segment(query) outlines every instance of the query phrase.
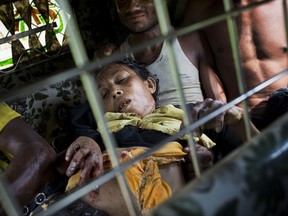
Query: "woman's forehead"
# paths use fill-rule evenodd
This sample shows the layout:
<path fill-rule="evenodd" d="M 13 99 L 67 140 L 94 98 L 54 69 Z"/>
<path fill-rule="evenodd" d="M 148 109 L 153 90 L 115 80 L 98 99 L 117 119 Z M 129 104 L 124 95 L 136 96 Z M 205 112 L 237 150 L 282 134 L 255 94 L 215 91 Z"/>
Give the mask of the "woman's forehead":
<path fill-rule="evenodd" d="M 118 74 L 116 73 L 123 72 L 127 72 L 131 74 L 136 74 L 131 68 L 125 65 L 119 64 L 111 64 L 104 67 L 104 68 L 100 70 L 97 76 L 97 79 L 103 79 L 104 77 L 106 78 L 113 77 Z"/>

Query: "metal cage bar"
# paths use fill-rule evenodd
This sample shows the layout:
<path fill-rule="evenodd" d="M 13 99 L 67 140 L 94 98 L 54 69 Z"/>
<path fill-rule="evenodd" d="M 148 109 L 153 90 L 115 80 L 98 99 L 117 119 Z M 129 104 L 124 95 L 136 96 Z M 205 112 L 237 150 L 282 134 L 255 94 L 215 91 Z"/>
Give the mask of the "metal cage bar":
<path fill-rule="evenodd" d="M 186 127 L 188 126 L 192 123 L 188 114 L 188 112 L 187 108 L 185 104 L 185 98 L 183 90 L 181 87 L 182 86 L 180 77 L 179 76 L 177 61 L 176 60 L 174 51 L 172 47 L 172 41 L 176 38 L 172 38 L 172 39 L 166 41 L 167 45 L 167 50 L 168 58 L 170 59 L 169 64 L 178 92 L 181 104 L 180 104 L 182 109 L 183 109 L 185 115 L 183 120 L 185 128 Z M 173 30 L 170 23 L 167 6 L 164 1 L 166 0 L 154 1 L 158 16 L 160 27 L 163 35 L 167 35 Z M 187 133 L 189 134 L 188 139 L 188 143 L 190 148 L 190 152 L 192 159 L 196 177 L 200 177 L 200 170 L 195 148 L 195 143 L 194 141 L 191 133 Z"/>
<path fill-rule="evenodd" d="M 91 80 L 89 73 L 85 71 L 92 71 L 99 65 L 110 63 L 124 56 L 126 54 L 117 53 L 105 58 L 96 60 L 92 62 L 88 62 L 86 55 L 86 53 L 81 46 L 82 42 L 81 38 L 77 34 L 77 25 L 71 26 L 70 31 L 74 28 L 74 31 L 69 33 L 71 40 L 71 48 L 77 68 L 65 71 L 62 73 L 48 77 L 36 83 L 30 84 L 20 89 L 14 90 L 4 94 L 0 94 L 1 100 L 9 100 L 14 99 L 22 95 L 33 91 L 48 83 L 53 83 L 59 80 L 70 78 L 80 75 L 82 81 L 86 91 L 87 91 L 87 97 L 92 106 L 93 112 L 96 118 L 100 123 L 105 125 L 105 121 L 102 117 L 103 112 L 95 85 Z M 222 112 L 243 101 L 256 92 L 264 88 L 276 80 L 280 79 L 288 74 L 288 70 L 285 70 L 277 75 L 249 91 L 245 92 L 240 96 L 221 108 L 192 124 L 188 124 L 189 122 L 188 116 L 185 117 L 185 129 L 165 140 L 141 155 L 124 164 L 119 164 L 114 150 L 115 142 L 111 136 L 107 133 L 105 135 L 105 141 L 109 154 L 113 156 L 114 162 L 114 169 L 110 172 L 83 187 L 52 205 L 44 212 L 38 215 L 51 215 L 55 212 L 84 195 L 96 186 L 101 184 L 120 174 L 121 177 L 124 170 L 140 159 L 147 156 L 156 150 L 165 145 L 168 141 L 172 141 L 176 137 L 178 137 L 188 133 L 213 118 Z M 169 22 L 167 18 L 167 12 L 164 8 L 163 2 L 154 0 L 159 18 L 161 27 L 163 30 L 163 36 L 156 39 L 131 48 L 132 53 L 142 50 L 149 44 L 155 44 L 164 40 L 170 41 L 175 37 L 193 31 L 197 30 L 237 15 L 244 11 L 256 7 L 269 1 L 263 1 L 251 6 L 244 7 L 238 10 L 231 10 L 228 6 L 226 13 L 210 19 L 189 26 L 172 33 L 170 31 Z M 175 81 L 179 89 L 181 81 L 177 75 L 177 63 L 175 60 L 174 53 L 170 46 L 169 51 L 169 55 L 172 59 L 171 66 Z M 128 194 L 126 201 L 131 209 L 130 210 L 130 214 L 135 216 L 135 210 Z M 185 108 L 184 101 L 183 92 L 180 89 L 179 93 L 182 103 L 182 108 Z M 124 193 L 127 193 L 127 185 L 122 182 L 120 187 L 124 189 Z M 12 200 L 7 194 L 2 194 L 4 195 L 3 199 Z M 71 6 L 65 4 L 66 1 L 63 1 L 63 6 L 68 8 Z M 12 215 L 13 209 L 16 206 L 11 206 L 10 216 Z M 192 154 L 193 157 L 197 165 L 197 159 L 195 159 L 195 155 Z M 287 20 L 287 10 L 284 18 Z M 1 178 L 0 185 L 4 185 Z M 73 48 L 72 48 L 75 44 L 79 44 Z M 76 55 L 79 51 L 80 56 Z M 287 21 L 286 23 L 286 30 L 287 28 Z M 120 183 L 123 179 L 119 181 Z"/>

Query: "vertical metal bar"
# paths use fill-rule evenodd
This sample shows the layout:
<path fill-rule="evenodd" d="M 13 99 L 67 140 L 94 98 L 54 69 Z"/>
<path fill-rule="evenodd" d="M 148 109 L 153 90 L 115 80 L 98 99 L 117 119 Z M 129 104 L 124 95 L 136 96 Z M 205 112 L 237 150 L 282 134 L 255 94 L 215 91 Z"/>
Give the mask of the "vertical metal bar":
<path fill-rule="evenodd" d="M 237 25 L 235 20 L 232 16 L 228 16 L 230 17 L 227 17 L 227 22 L 230 39 L 230 42 L 235 65 L 236 72 L 240 94 L 244 94 L 245 93 L 247 89 L 246 87 L 246 83 L 243 76 L 241 63 L 240 58 L 239 50 L 237 45 L 238 43 L 238 38 Z M 251 129 L 249 125 L 248 107 L 247 102 L 246 100 L 242 102 L 244 109 L 244 118 L 245 128 L 248 142 L 251 138 Z M 233 8 L 231 2 L 231 0 L 223 0 L 224 8 L 225 8 L 225 12 L 230 12 Z"/>
<path fill-rule="evenodd" d="M 287 0 L 283 0 L 283 7 L 284 21 L 285 25 L 286 39 L 286 49 L 288 49 L 288 19 L 287 4 Z"/>
<path fill-rule="evenodd" d="M 181 104 L 180 105 L 184 112 L 183 122 L 184 122 L 185 127 L 188 127 L 191 121 L 190 120 L 190 116 L 186 115 L 189 113 L 186 106 L 185 97 L 183 91 L 181 87 L 181 80 L 178 71 L 177 61 L 176 60 L 174 51 L 172 47 L 172 40 L 167 40 L 167 51 L 169 62 L 169 63 L 174 81 L 177 87 L 178 92 Z M 172 33 L 172 29 L 168 13 L 167 4 L 165 0 L 154 0 L 160 27 L 163 35 L 167 35 Z M 193 138 L 189 132 L 188 141 L 188 143 L 190 148 L 190 152 L 196 177 L 200 177 L 200 170 L 195 148 L 195 144 Z"/>
<path fill-rule="evenodd" d="M 107 129 L 107 125 L 104 118 L 103 119 L 104 113 L 103 108 L 100 101 L 101 101 L 95 84 L 95 80 L 91 74 L 87 72 L 83 71 L 80 75 L 81 80 L 83 84 L 86 94 L 94 115 L 99 125 L 103 125 L 104 129 L 101 133 L 108 153 L 112 162 L 113 167 L 118 167 L 120 163 L 117 154 L 115 150 L 116 146 L 115 141 Z M 70 41 L 69 44 L 74 60 L 77 66 L 80 67 L 89 62 L 86 51 L 84 47 L 82 39 L 79 33 L 80 32 L 77 25 L 73 12 L 70 6 L 69 2 L 63 0 L 59 1 L 59 5 L 66 10 L 70 14 L 70 18 L 69 25 L 67 25 L 67 30 Z M 130 215 L 136 215 L 136 213 L 132 200 L 131 194 L 129 193 L 129 189 L 126 183 L 125 178 L 121 172 L 121 175 L 117 175 L 117 179 L 122 193 L 126 203 Z"/>

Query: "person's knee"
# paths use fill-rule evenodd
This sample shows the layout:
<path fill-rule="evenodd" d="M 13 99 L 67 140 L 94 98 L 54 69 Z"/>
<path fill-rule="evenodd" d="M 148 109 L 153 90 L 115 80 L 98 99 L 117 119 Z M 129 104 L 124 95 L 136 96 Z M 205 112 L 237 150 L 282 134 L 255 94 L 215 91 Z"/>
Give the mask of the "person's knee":
<path fill-rule="evenodd" d="M 42 157 L 43 157 L 43 161 L 47 163 L 47 161 L 51 164 L 55 165 L 54 164 L 56 163 L 57 155 L 55 150 L 50 146 L 46 146 L 44 149 Z"/>
<path fill-rule="evenodd" d="M 38 162 L 39 167 L 46 168 L 44 167 L 49 168 L 53 167 L 56 163 L 57 158 L 57 154 L 53 147 L 44 141 L 35 141 L 35 145 L 33 146 L 37 146 L 34 150 L 34 154 L 32 155 L 36 158 L 37 164 Z"/>

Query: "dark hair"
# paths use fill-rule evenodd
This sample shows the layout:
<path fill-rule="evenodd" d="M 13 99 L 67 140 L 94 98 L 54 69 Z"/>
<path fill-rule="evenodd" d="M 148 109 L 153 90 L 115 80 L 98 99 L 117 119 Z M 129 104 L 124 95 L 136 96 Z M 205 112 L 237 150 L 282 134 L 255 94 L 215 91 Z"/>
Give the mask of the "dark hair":
<path fill-rule="evenodd" d="M 125 58 L 114 62 L 107 65 L 104 66 L 106 66 L 114 64 L 118 64 L 123 65 L 130 68 L 132 70 L 143 80 L 145 81 L 146 80 L 150 77 L 154 79 L 156 82 L 156 90 L 152 95 L 156 103 L 157 103 L 157 99 L 159 88 L 159 80 L 145 67 L 148 66 L 144 63 L 138 61 L 131 58 Z M 103 68 L 103 67 L 98 70 L 97 75 Z"/>

